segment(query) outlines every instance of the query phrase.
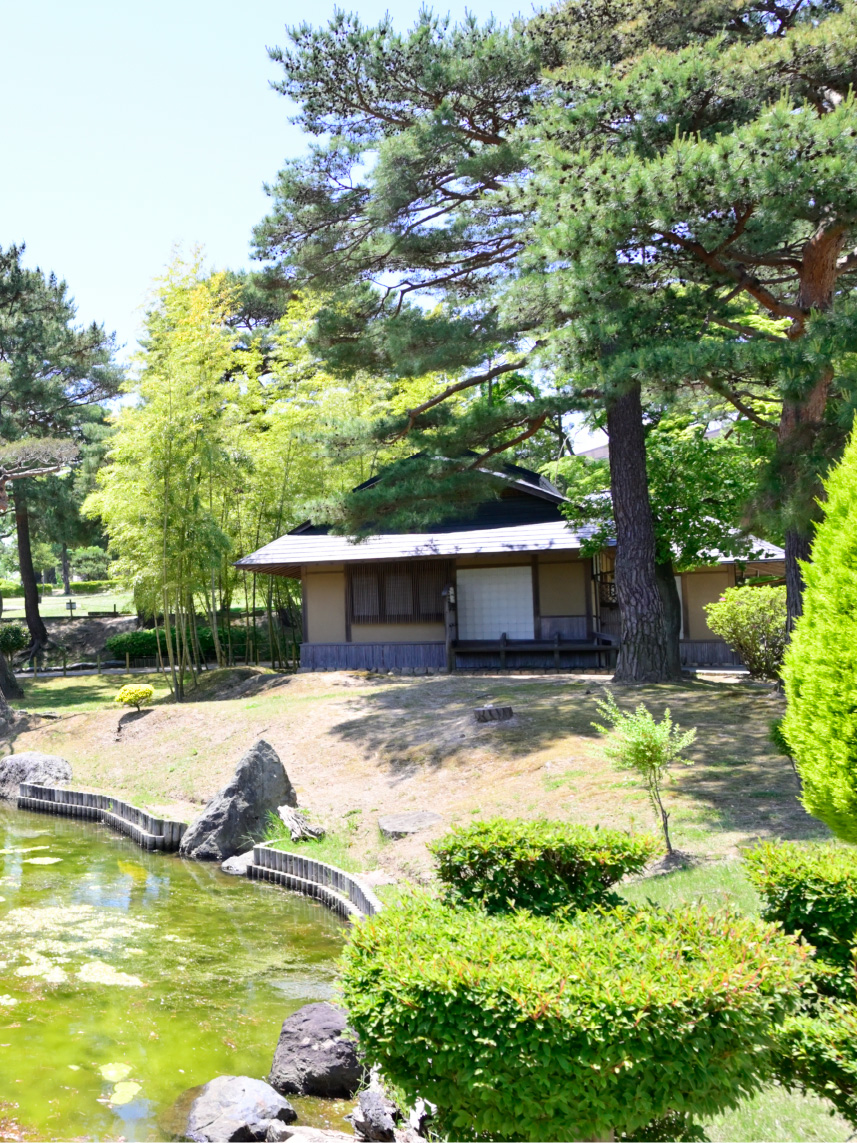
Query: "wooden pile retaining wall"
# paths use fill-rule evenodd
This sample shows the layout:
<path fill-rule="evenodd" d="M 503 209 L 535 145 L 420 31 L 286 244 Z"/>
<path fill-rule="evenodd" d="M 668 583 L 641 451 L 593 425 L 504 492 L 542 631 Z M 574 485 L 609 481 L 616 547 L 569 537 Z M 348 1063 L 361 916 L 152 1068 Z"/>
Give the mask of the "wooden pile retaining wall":
<path fill-rule="evenodd" d="M 357 878 L 334 866 L 291 852 L 275 849 L 265 843 L 253 846 L 253 863 L 248 866 L 247 875 L 250 879 L 269 881 L 317 899 L 346 920 L 374 915 L 382 909 L 382 904 L 371 890 Z"/>
<path fill-rule="evenodd" d="M 48 787 L 22 782 L 19 787 L 18 808 L 62 816 L 102 822 L 125 834 L 145 850 L 177 851 L 186 828 L 185 823 L 158 819 L 132 805 L 110 796 L 57 787 Z"/>

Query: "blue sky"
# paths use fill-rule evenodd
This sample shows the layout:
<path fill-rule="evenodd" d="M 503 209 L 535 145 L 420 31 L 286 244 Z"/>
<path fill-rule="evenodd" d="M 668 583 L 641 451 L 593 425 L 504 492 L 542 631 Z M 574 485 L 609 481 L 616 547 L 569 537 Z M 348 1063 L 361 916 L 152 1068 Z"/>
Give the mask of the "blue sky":
<path fill-rule="evenodd" d="M 3 170 L 0 180 L 0 245 L 27 242 L 27 262 L 66 278 L 82 321 L 100 320 L 132 349 L 147 291 L 170 258 L 173 246 L 203 245 L 211 263 L 222 268 L 248 266 L 250 229 L 267 210 L 262 183 L 272 180 L 285 158 L 301 153 L 305 144 L 298 130 L 288 123 L 289 104 L 268 86 L 279 70 L 267 57 L 266 46 L 285 43 L 285 26 L 306 19 L 322 24 L 333 13 L 334 3 L 321 2 L 312 6 L 256 0 L 239 4 L 216 0 L 157 0 L 131 5 L 127 1 L 7 0 L 0 15 L 0 40 L 4 48 L 0 80 Z M 409 26 L 421 6 L 419 0 L 387 4 L 371 0 L 345 6 L 373 23 L 389 9 L 399 27 Z M 476 0 L 466 6 L 482 19 L 493 13 L 502 20 L 532 8 L 529 0 Z M 462 6 L 437 5 L 435 11 L 464 15 Z"/>

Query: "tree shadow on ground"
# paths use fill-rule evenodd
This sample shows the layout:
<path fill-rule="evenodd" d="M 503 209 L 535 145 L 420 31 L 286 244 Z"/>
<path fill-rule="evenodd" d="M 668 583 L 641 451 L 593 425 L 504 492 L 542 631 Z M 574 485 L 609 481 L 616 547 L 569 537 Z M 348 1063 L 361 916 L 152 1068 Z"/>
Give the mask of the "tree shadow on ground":
<path fill-rule="evenodd" d="M 331 733 L 370 756 L 395 780 L 421 770 L 518 760 L 535 755 L 585 762 L 584 770 L 552 771 L 544 778 L 547 790 L 563 786 L 577 809 L 594 821 L 616 820 L 639 805 L 640 787 L 624 773 L 622 782 L 597 745 L 601 735 L 591 726 L 598 718 L 597 703 L 608 683 L 565 676 L 545 679 L 514 676 L 457 676 L 424 679 L 368 680 L 361 693 L 346 700 L 355 715 L 331 727 Z M 643 702 L 660 718 L 667 707 L 681 727 L 697 727 L 697 740 L 689 752 L 695 765 L 675 768 L 675 781 L 668 785 L 673 823 L 685 846 L 715 834 L 730 835 L 741 845 L 756 837 L 821 838 L 829 836 L 827 829 L 807 814 L 798 800 L 801 786 L 787 758 L 777 753 L 768 739 L 769 723 L 782 712 L 782 698 L 766 685 L 691 680 L 671 686 L 609 687 L 621 708 L 628 710 Z M 476 724 L 472 708 L 489 702 L 512 705 L 516 715 L 514 723 Z"/>

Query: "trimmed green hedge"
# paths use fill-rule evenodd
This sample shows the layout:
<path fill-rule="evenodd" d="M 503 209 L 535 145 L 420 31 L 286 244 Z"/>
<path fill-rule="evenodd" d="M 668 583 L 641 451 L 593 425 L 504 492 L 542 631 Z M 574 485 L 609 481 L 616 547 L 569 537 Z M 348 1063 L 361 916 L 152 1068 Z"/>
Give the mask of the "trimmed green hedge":
<path fill-rule="evenodd" d="M 7 580 L 0 580 L 0 596 L 13 598 L 18 597 L 22 597 L 24 593 L 23 585 L 19 582 Z"/>
<path fill-rule="evenodd" d="M 479 903 L 491 914 L 521 908 L 537 914 L 550 914 L 561 908 L 585 908 L 611 900 L 609 889 L 627 874 L 639 872 L 663 848 L 653 837 L 541 819 L 529 821 L 496 818 L 455 829 L 430 846 L 436 862 L 438 876 L 446 887 L 449 902 Z"/>
<path fill-rule="evenodd" d="M 106 649 L 112 654 L 123 658 L 127 653 L 133 657 L 152 657 L 158 654 L 158 638 L 154 629 L 142 629 L 134 631 L 121 633 L 107 639 L 105 643 Z M 196 629 L 201 652 L 205 655 L 214 656 L 214 642 L 211 628 L 202 626 Z M 240 655 L 244 653 L 246 638 L 245 628 L 234 628 L 231 634 L 232 650 Z M 160 634 L 161 655 L 166 655 L 166 635 L 161 627 Z M 227 647 L 227 632 L 219 628 L 219 635 L 223 646 Z M 267 647 L 267 640 L 260 639 L 260 647 Z"/>
<path fill-rule="evenodd" d="M 105 580 L 101 581 L 70 581 L 71 595 L 86 595 L 112 591 L 121 585 L 121 581 L 117 580 Z"/>
<path fill-rule="evenodd" d="M 611 1130 L 636 1138 L 637 1129 L 671 1114 L 709 1116 L 733 1106 L 768 1079 L 776 1030 L 796 1008 L 800 989 L 808 979 L 805 949 L 773 925 L 731 913 L 710 914 L 697 906 L 678 913 L 633 908 L 579 913 L 566 924 L 525 913 L 491 916 L 475 909 L 453 911 L 424 894 L 417 894 L 354 927 L 343 957 L 342 990 L 364 1057 L 411 1100 L 421 1097 L 437 1105 L 440 1131 L 454 1138 L 553 1140 L 606 1138 Z"/>
<path fill-rule="evenodd" d="M 777 1075 L 785 1086 L 813 1091 L 832 1102 L 835 1108 L 857 1129 L 857 1009 L 851 1004 L 827 1003 L 815 1017 L 803 1015 L 787 1019 L 781 1038 L 777 1061 Z"/>
<path fill-rule="evenodd" d="M 750 881 L 764 898 L 763 916 L 768 920 L 779 922 L 788 933 L 800 933 L 813 946 L 820 961 L 817 984 L 821 991 L 848 997 L 854 997 L 854 946 L 857 935 L 857 850 L 820 843 L 763 843 L 744 855 Z"/>

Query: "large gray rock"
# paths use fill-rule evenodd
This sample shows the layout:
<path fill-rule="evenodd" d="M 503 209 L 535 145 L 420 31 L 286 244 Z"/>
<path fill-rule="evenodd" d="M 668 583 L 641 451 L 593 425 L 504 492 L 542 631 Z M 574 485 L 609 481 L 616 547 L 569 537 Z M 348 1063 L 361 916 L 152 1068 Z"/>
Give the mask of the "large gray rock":
<path fill-rule="evenodd" d="M 283 1024 L 268 1081 L 280 1092 L 343 1098 L 351 1098 L 364 1078 L 364 1069 L 358 1057 L 356 1038 L 347 1026 L 345 1013 L 339 1008 L 326 1002 L 307 1004 L 285 1020 Z"/>
<path fill-rule="evenodd" d="M 297 1114 L 289 1102 L 263 1081 L 244 1076 L 220 1076 L 206 1084 L 190 1107 L 185 1136 L 196 1143 L 226 1143 L 230 1141 L 264 1141 L 273 1122 L 292 1123 L 297 1119 Z"/>
<path fill-rule="evenodd" d="M 56 786 L 69 783 L 72 778 L 72 768 L 69 762 L 61 757 L 33 751 L 10 755 L 0 760 L 0 798 L 9 799 L 17 799 L 19 791 L 19 784 L 23 782 L 47 786 Z"/>
<path fill-rule="evenodd" d="M 180 855 L 195 859 L 222 862 L 246 848 L 248 841 L 259 840 L 264 832 L 268 814 L 276 811 L 279 805 L 297 806 L 295 791 L 277 754 L 267 742 L 260 740 L 241 759 L 229 784 L 214 797 L 197 820 L 190 825 L 181 842 Z"/>

